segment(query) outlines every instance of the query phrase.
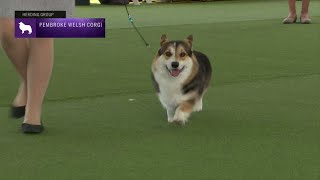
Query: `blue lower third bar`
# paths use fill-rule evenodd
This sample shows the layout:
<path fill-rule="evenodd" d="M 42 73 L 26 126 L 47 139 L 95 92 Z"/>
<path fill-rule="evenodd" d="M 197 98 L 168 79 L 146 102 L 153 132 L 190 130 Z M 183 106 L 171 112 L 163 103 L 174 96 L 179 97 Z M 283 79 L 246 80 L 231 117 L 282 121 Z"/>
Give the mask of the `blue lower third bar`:
<path fill-rule="evenodd" d="M 15 18 L 15 37 L 18 38 L 105 38 L 106 34 L 106 27 L 104 18 Z"/>

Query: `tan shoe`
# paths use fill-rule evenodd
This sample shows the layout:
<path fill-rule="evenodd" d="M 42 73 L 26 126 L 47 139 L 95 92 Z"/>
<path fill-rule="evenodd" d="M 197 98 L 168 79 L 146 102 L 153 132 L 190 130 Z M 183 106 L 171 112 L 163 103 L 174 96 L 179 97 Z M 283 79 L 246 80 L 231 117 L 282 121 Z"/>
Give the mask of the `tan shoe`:
<path fill-rule="evenodd" d="M 311 24 L 311 19 L 307 17 L 308 18 L 302 18 L 301 16 L 300 21 L 300 23 L 303 24 Z"/>
<path fill-rule="evenodd" d="M 286 17 L 283 21 L 283 24 L 291 24 L 296 23 L 297 19 L 297 17 L 291 17 L 290 16 Z"/>

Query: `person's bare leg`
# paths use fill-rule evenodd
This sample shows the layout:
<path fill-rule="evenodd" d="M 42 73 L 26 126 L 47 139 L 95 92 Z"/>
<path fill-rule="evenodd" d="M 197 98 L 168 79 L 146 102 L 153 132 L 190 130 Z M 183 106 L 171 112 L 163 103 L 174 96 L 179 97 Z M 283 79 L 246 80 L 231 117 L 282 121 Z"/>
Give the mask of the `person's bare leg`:
<path fill-rule="evenodd" d="M 27 100 L 27 83 L 26 81 L 22 81 L 19 88 L 16 96 L 12 103 L 12 106 L 17 107 L 19 107 L 26 106 Z"/>
<path fill-rule="evenodd" d="M 296 0 L 288 0 L 289 10 L 289 17 L 296 17 L 297 16 L 296 11 Z"/>
<path fill-rule="evenodd" d="M 51 76 L 53 66 L 54 58 L 54 52 L 53 39 L 42 38 L 44 39 L 30 39 L 30 47 L 28 63 L 27 70 L 27 93 L 28 97 L 27 101 L 26 112 L 24 122 L 25 123 L 36 125 L 41 125 L 41 118 L 42 106 L 45 95 Z"/>
<path fill-rule="evenodd" d="M 21 82 L 20 87 L 16 96 L 12 104 L 14 106 L 22 106 L 26 105 L 27 99 L 27 87 L 26 89 L 27 72 L 28 51 L 29 51 L 28 39 L 19 39 L 14 37 L 14 20 L 10 18 L 0 18 L 0 39 L 2 47 L 8 57 L 11 61 L 15 67 L 21 78 Z"/>
<path fill-rule="evenodd" d="M 309 16 L 309 8 L 310 0 L 302 0 L 302 4 L 301 17 L 301 22 L 304 23 L 310 23 L 311 21 L 310 17 Z"/>
<path fill-rule="evenodd" d="M 283 20 L 283 23 L 293 23 L 295 22 L 297 17 L 296 10 L 296 0 L 288 0 L 289 11 L 289 15 Z"/>

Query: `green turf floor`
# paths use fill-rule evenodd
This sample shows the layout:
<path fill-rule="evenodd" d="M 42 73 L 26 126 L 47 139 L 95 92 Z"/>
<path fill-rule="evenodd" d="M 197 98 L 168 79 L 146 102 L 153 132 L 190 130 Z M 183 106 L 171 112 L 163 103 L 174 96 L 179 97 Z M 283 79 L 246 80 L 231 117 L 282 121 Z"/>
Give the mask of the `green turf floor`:
<path fill-rule="evenodd" d="M 180 39 L 190 34 L 194 34 L 194 48 L 204 52 L 213 60 L 214 70 L 214 81 L 204 100 L 204 111 L 193 115 L 185 128 L 168 125 L 166 121 L 166 113 L 161 107 L 152 88 L 150 78 L 150 65 L 153 57 L 129 25 L 123 6 L 102 6 L 80 7 L 76 8 L 76 15 L 83 17 L 107 17 L 107 39 L 56 39 L 56 59 L 53 77 L 44 107 L 43 120 L 47 130 L 42 135 L 34 136 L 22 135 L 19 130 L 21 120 L 10 120 L 7 115 L 8 107 L 17 89 L 18 80 L 12 67 L 2 51 L 0 54 L 0 180 L 100 180 L 104 179 L 113 180 L 121 179 L 130 180 L 268 180 L 320 180 L 320 174 L 320 47 L 320 1 L 311 1 L 311 15 L 315 24 L 307 25 L 282 25 L 281 21 L 287 14 L 287 6 L 285 1 L 270 1 L 266 2 L 225 2 L 182 4 L 163 4 L 136 6 L 129 7 L 137 25 L 151 45 L 151 51 L 157 51 L 160 34 L 165 33 L 174 39 Z"/>

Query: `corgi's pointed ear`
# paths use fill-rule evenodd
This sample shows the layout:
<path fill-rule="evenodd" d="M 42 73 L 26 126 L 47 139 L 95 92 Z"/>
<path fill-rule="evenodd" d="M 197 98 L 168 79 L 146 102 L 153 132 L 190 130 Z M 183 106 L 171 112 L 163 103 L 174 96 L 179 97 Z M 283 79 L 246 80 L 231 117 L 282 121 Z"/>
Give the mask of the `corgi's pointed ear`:
<path fill-rule="evenodd" d="M 186 40 L 191 47 L 193 43 L 193 35 L 189 35 L 186 39 Z"/>
<path fill-rule="evenodd" d="M 167 43 L 168 39 L 166 35 L 167 34 L 162 34 L 160 40 L 160 46 L 162 46 L 166 41 Z"/>

